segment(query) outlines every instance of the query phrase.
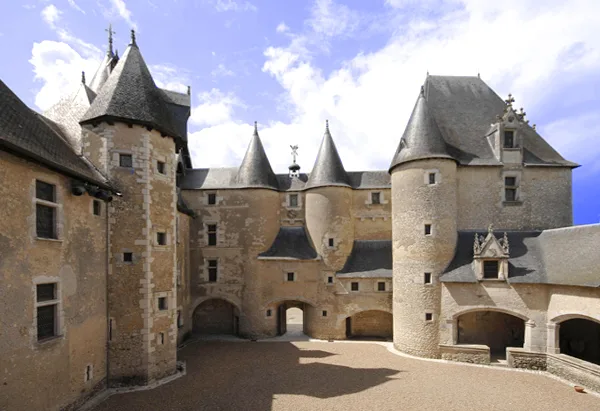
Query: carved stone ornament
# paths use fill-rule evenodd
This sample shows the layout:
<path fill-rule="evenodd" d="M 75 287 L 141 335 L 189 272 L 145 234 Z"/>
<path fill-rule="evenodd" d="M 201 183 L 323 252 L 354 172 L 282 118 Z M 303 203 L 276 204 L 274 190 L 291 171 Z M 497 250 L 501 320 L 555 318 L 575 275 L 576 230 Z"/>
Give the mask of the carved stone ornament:
<path fill-rule="evenodd" d="M 293 210 L 288 210 L 287 213 L 288 218 L 289 218 L 293 219 L 297 217 L 297 211 Z"/>
<path fill-rule="evenodd" d="M 474 241 L 473 250 L 475 258 L 484 258 L 488 257 L 501 258 L 509 258 L 509 243 L 506 231 L 502 239 L 497 239 L 494 234 L 492 224 L 490 224 L 488 228 L 488 232 L 486 236 L 475 234 L 474 237 Z"/>

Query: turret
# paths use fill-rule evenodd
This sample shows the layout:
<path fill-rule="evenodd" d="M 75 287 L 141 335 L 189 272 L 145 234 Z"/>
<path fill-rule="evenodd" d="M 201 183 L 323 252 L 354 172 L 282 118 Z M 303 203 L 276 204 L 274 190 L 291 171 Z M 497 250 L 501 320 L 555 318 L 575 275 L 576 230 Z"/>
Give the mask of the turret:
<path fill-rule="evenodd" d="M 329 126 L 327 121 L 324 136 L 312 171 L 306 185 L 306 224 L 311 238 L 319 254 L 323 257 L 326 264 L 331 270 L 340 270 L 351 251 L 354 237 L 354 228 L 351 214 L 352 204 L 352 191 L 349 178 L 345 170 L 329 130 Z"/>
<path fill-rule="evenodd" d="M 278 184 L 276 176 L 272 169 L 259 136 L 257 128 L 257 124 L 255 121 L 254 126 L 254 132 L 246 153 L 236 176 L 236 186 L 243 188 L 265 188 L 274 190 L 278 190 Z"/>
<path fill-rule="evenodd" d="M 429 108 L 422 89 L 390 167 L 392 183 L 393 294 L 394 344 L 400 351 L 419 356 L 435 358 L 439 356 L 438 339 L 439 332 L 441 288 L 438 277 L 453 258 L 457 235 L 457 225 L 456 162 L 449 153 L 445 142 Z"/>

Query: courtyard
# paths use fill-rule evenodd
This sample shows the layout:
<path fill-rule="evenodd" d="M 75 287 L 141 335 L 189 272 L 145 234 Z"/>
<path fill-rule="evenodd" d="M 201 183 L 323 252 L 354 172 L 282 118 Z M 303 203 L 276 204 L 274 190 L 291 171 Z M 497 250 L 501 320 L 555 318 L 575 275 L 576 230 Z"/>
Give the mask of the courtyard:
<path fill-rule="evenodd" d="M 192 343 L 179 351 L 179 358 L 187 363 L 187 375 L 153 390 L 114 395 L 98 405 L 94 411 L 126 411 L 149 410 L 179 411 L 206 410 L 271 410 L 275 411 L 330 410 L 519 410 L 600 410 L 600 398 L 592 394 L 577 394 L 572 387 L 547 376 L 498 368 L 480 367 L 420 360 L 397 355 L 389 351 L 385 343 L 355 342 L 311 342 L 307 341 L 249 342 L 241 341 L 201 341 Z"/>

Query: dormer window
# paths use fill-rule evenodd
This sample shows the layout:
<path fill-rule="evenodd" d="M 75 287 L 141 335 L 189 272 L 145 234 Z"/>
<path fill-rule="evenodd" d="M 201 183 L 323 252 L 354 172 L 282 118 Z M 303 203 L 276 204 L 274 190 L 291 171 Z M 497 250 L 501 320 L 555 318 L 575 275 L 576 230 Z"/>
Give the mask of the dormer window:
<path fill-rule="evenodd" d="M 508 261 L 510 257 L 509 252 L 509 242 L 507 233 L 500 239 L 496 238 L 493 232 L 493 227 L 490 225 L 487 236 L 475 234 L 475 238 L 473 248 L 474 257 L 472 266 L 476 276 L 477 280 L 481 281 L 492 280 L 507 280 L 509 266 Z"/>
<path fill-rule="evenodd" d="M 497 260 L 487 260 L 483 261 L 483 278 L 486 279 L 496 279 L 500 276 L 498 275 L 499 271 L 499 261 Z"/>
<path fill-rule="evenodd" d="M 504 140 L 503 147 L 506 148 L 514 148 L 515 146 L 514 130 L 505 130 L 504 133 Z"/>

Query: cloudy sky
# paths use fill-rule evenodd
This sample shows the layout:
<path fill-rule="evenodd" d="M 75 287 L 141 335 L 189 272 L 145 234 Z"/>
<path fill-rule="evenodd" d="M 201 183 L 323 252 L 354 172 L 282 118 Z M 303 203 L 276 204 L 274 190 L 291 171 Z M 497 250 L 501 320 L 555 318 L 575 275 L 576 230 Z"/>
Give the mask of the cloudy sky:
<path fill-rule="evenodd" d="M 132 26 L 137 30 L 137 41 L 158 85 L 183 92 L 190 84 L 193 104 L 189 141 L 195 167 L 238 166 L 250 139 L 253 120 L 258 121 L 261 137 L 275 171 L 284 173 L 291 160 L 289 144 L 299 144 L 299 162 L 304 172 L 311 170 L 327 118 L 330 122 L 331 130 L 347 170 L 387 168 L 427 73 L 445 75 L 480 75 L 501 97 L 511 93 L 540 133 L 565 157 L 584 166 L 574 171 L 574 199 L 575 223 L 600 222 L 600 0 L 587 0 L 534 0 L 67 0 L 4 1 L 0 6 L 0 48 L 3 52 L 0 78 L 34 109 L 44 111 L 77 84 L 84 69 L 91 78 L 106 49 L 108 23 L 115 29 L 115 47 L 124 52 Z"/>

